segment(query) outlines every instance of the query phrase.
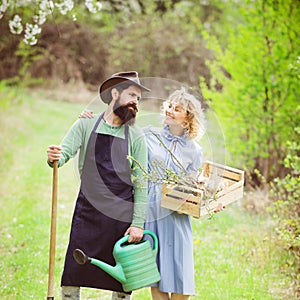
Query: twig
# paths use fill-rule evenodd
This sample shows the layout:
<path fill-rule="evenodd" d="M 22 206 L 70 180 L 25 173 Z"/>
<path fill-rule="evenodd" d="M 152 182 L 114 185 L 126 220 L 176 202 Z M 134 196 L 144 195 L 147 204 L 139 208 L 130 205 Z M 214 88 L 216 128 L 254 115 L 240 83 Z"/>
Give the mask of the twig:
<path fill-rule="evenodd" d="M 184 167 L 181 163 L 177 158 L 164 143 L 157 133 L 153 132 L 155 131 L 150 130 L 151 133 L 157 138 L 160 143 L 160 145 L 164 147 L 171 156 L 171 157 L 174 162 L 182 171 L 182 175 L 186 175 L 185 176 L 181 176 L 181 181 L 184 185 L 184 183 L 190 185 L 190 184 L 196 188 L 198 188 L 198 184 L 196 180 L 190 176 Z M 178 177 L 179 177 L 177 173 L 176 175 Z M 185 177 L 188 179 L 187 181 L 185 178 Z"/>

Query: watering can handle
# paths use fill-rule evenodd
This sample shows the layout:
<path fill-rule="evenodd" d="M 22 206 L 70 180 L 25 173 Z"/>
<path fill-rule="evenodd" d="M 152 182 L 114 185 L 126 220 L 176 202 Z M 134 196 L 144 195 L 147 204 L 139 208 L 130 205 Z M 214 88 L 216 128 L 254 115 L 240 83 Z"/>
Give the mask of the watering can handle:
<path fill-rule="evenodd" d="M 158 251 L 158 239 L 155 233 L 149 230 L 144 230 L 144 235 L 148 234 L 149 235 L 152 237 L 153 241 L 153 249 L 154 251 L 156 255 Z"/>
<path fill-rule="evenodd" d="M 155 254 L 157 254 L 158 248 L 158 239 L 154 232 L 153 232 L 149 230 L 144 230 L 144 235 L 146 235 L 146 234 L 151 236 L 153 240 L 153 249 L 155 252 Z M 115 247 L 121 247 L 122 244 L 128 241 L 130 235 L 127 235 L 123 237 L 116 242 Z"/>

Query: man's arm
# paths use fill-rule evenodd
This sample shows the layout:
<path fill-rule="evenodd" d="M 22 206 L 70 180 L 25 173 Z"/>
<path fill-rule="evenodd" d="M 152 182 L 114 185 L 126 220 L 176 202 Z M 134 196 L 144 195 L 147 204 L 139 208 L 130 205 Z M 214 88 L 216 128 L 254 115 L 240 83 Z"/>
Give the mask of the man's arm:
<path fill-rule="evenodd" d="M 132 171 L 133 182 L 134 188 L 134 207 L 132 224 L 124 234 L 130 234 L 129 242 L 136 242 L 141 240 L 143 236 L 144 228 L 144 224 L 146 216 L 148 193 L 148 179 L 144 171 L 148 169 L 148 153 L 146 141 L 145 136 L 141 130 L 134 134 L 138 134 L 138 136 L 133 138 L 131 149 L 130 153 L 134 160 L 130 160 Z"/>
<path fill-rule="evenodd" d="M 83 140 L 83 125 L 81 120 L 77 120 L 72 126 L 67 133 L 63 139 L 60 145 L 50 145 L 47 150 L 48 162 L 49 166 L 53 167 L 53 161 L 58 159 L 58 166 L 60 167 L 64 165 L 71 158 L 75 156 L 82 144 Z"/>

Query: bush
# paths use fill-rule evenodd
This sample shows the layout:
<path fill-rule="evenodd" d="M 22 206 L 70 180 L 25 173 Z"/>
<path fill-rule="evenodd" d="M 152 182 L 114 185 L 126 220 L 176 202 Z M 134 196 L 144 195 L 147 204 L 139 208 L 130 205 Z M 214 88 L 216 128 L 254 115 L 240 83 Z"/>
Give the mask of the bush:
<path fill-rule="evenodd" d="M 247 171 L 246 182 L 259 186 L 263 185 L 255 170 L 257 169 L 267 184 L 277 177 L 283 178 L 287 174 L 282 162 L 286 155 L 285 149 L 286 137 L 295 138 L 294 128 L 300 125 L 299 102 L 300 93 L 299 86 L 299 75 L 296 70 L 299 63 L 299 51 L 300 43 L 296 31 L 300 24 L 299 18 L 300 8 L 299 4 L 292 0 L 266 1 L 260 0 L 255 2 L 249 1 L 241 1 L 240 14 L 245 22 L 228 30 L 228 46 L 224 50 L 217 39 L 207 34 L 208 47 L 215 51 L 216 59 L 210 64 L 211 78 L 209 87 L 202 83 L 202 88 L 205 98 L 211 99 L 211 106 L 219 117 L 227 142 L 228 159 L 232 165 L 239 165 Z"/>
<path fill-rule="evenodd" d="M 289 169 L 290 173 L 282 179 L 275 179 L 272 185 L 272 190 L 271 190 L 274 201 L 271 211 L 277 223 L 277 228 L 279 236 L 284 242 L 285 248 L 291 255 L 291 259 L 286 263 L 290 274 L 294 279 L 294 280 L 297 285 L 297 289 L 300 297 L 300 286 L 299 282 L 300 278 L 300 204 L 299 200 L 300 198 L 300 133 L 300 126 L 295 130 L 298 135 L 298 139 L 287 144 L 288 154 L 284 161 L 285 167 Z"/>

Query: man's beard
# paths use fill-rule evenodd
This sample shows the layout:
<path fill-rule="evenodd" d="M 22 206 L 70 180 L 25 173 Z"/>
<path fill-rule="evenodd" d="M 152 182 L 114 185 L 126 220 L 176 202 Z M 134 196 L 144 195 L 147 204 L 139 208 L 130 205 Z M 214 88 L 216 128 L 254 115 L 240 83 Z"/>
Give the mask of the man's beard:
<path fill-rule="evenodd" d="M 134 103 L 129 103 L 126 105 L 119 105 L 119 98 L 115 103 L 113 109 L 114 113 L 121 119 L 123 125 L 124 124 L 132 125 L 135 123 L 136 115 L 136 114 L 138 111 L 137 105 Z"/>

